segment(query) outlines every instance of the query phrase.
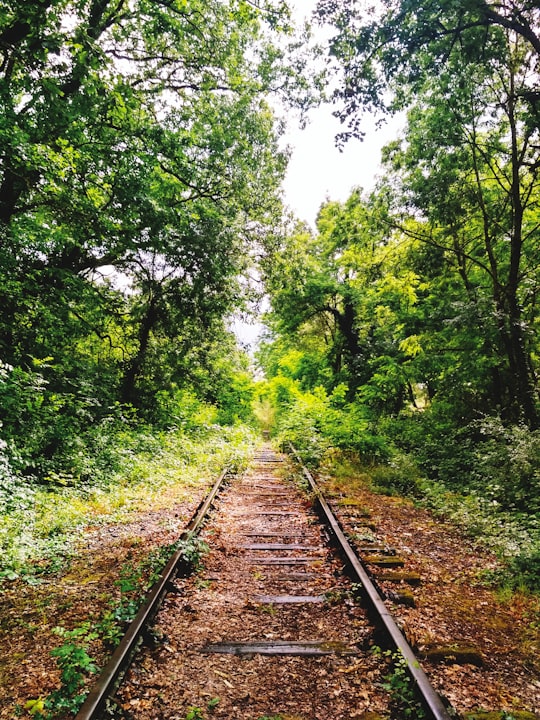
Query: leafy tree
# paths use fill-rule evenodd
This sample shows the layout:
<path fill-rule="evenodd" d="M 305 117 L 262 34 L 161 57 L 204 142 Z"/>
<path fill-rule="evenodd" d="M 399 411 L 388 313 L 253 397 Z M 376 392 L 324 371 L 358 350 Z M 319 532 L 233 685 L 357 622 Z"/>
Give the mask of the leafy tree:
<path fill-rule="evenodd" d="M 538 219 L 538 75 L 538 8 L 532 3 L 448 2 L 418 6 L 405 2 L 383 3 L 378 30 L 358 12 L 358 5 L 344 7 L 341 3 L 320 3 L 320 13 L 336 22 L 338 31 L 331 48 L 343 66 L 344 82 L 338 91 L 343 119 L 350 120 L 352 134 L 358 129 L 359 113 L 366 108 L 410 107 L 405 142 L 389 147 L 388 156 L 402 190 L 403 209 L 426 223 L 410 221 L 399 224 L 401 230 L 443 252 L 456 272 L 466 294 L 459 300 L 468 306 L 470 338 L 480 333 L 475 355 L 487 372 L 482 394 L 511 421 L 523 419 L 532 427 L 539 425 L 534 361 L 536 350 L 534 323 L 538 264 L 534 240 Z M 464 348 L 472 344 L 456 332 L 453 345 Z M 341 23 L 345 16 L 355 19 L 346 29 Z"/>
<path fill-rule="evenodd" d="M 273 257 L 269 264 L 268 281 L 273 310 L 273 327 L 280 337 L 293 337 L 292 346 L 300 342 L 305 367 L 306 336 L 315 347 L 314 337 L 324 338 L 324 344 L 319 339 L 319 353 L 324 358 L 318 376 L 319 381 L 326 375 L 325 386 L 330 390 L 341 383 L 347 384 L 349 400 L 361 391 L 364 398 L 373 408 L 395 410 L 403 404 L 410 384 L 404 371 L 400 368 L 403 357 L 400 344 L 406 337 L 407 318 L 416 302 L 418 278 L 403 262 L 402 252 L 387 222 L 386 196 L 382 194 L 365 199 L 355 190 L 345 204 L 330 202 L 322 206 L 317 221 L 318 235 L 311 236 L 305 232 L 293 234 L 286 240 L 278 258 Z"/>
<path fill-rule="evenodd" d="M 404 146 L 389 150 L 389 157 L 400 178 L 408 206 L 414 212 L 420 211 L 428 222 L 411 226 L 411 234 L 434 248 L 439 248 L 453 267 L 465 294 L 461 301 L 469 306 L 474 323 L 469 325 L 472 338 L 478 332 L 482 340 L 477 357 L 490 368 L 491 379 L 485 389 L 495 405 L 511 420 L 525 419 L 533 428 L 538 423 L 535 373 L 533 361 L 537 342 L 534 331 L 538 259 L 534 240 L 539 218 L 538 128 L 531 124 L 528 109 L 519 99 L 530 70 L 530 55 L 524 52 L 522 43 L 508 41 L 506 57 L 492 63 L 491 71 L 452 67 L 427 85 L 425 94 L 411 111 Z"/>
<path fill-rule="evenodd" d="M 276 33 L 290 34 L 286 4 L 269 0 L 255 5 L 245 0 L 126 2 L 122 0 L 44 0 L 0 3 L 0 294 L 2 306 L 0 357 L 25 378 L 9 407 L 0 408 L 5 433 L 23 443 L 16 407 L 23 408 L 28 387 L 39 378 L 44 407 L 58 408 L 36 423 L 31 455 L 56 453 L 37 429 L 56 426 L 57 445 L 80 433 L 81 427 L 106 416 L 119 400 L 150 410 L 155 393 L 177 384 L 198 344 L 204 349 L 226 315 L 242 303 L 239 275 L 245 270 L 249 248 L 266 233 L 280 209 L 278 188 L 287 156 L 277 148 L 278 128 L 264 96 L 278 86 L 292 87 L 296 75 L 283 63 L 284 51 L 276 42 Z"/>
<path fill-rule="evenodd" d="M 361 134 L 360 116 L 366 110 L 392 111 L 409 103 L 426 78 L 436 77 L 454 52 L 459 52 L 462 63 L 482 65 L 493 56 L 493 43 L 506 33 L 521 38 L 538 62 L 540 55 L 540 36 L 538 31 L 540 11 L 535 0 L 503 0 L 499 3 L 488 0 L 446 0 L 417 3 L 413 0 L 382 0 L 378 5 L 368 8 L 359 0 L 319 0 L 316 13 L 320 21 L 332 25 L 336 31 L 330 42 L 329 50 L 341 79 L 335 90 L 334 99 L 339 105 L 339 116 L 350 125 L 341 138 Z M 539 89 L 537 81 L 531 78 L 532 84 L 524 97 L 538 120 Z"/>

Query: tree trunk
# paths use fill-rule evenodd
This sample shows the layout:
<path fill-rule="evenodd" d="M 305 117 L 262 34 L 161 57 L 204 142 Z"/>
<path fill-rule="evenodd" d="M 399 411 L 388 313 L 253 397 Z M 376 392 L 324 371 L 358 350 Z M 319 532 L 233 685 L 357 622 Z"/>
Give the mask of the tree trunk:
<path fill-rule="evenodd" d="M 523 421 L 532 429 L 536 429 L 540 426 L 537 407 L 537 395 L 533 377 L 530 372 L 531 365 L 530 358 L 526 350 L 520 311 L 514 297 L 512 305 L 507 317 L 507 326 L 504 331 L 503 341 L 505 346 L 509 371 L 507 381 L 507 385 L 509 393 L 509 405 L 510 419 L 515 422 Z"/>
<path fill-rule="evenodd" d="M 127 363 L 127 367 L 124 376 L 122 386 L 122 402 L 137 407 L 138 403 L 137 382 L 141 375 L 146 358 L 151 334 L 157 320 L 158 316 L 156 305 L 156 298 L 154 297 L 150 302 L 140 325 L 138 335 L 138 350 L 132 359 Z"/>

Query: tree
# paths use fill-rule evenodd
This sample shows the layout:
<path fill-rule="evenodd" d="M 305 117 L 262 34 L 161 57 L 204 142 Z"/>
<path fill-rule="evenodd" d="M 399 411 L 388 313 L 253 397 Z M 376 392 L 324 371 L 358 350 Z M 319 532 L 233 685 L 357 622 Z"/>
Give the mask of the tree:
<path fill-rule="evenodd" d="M 532 67 L 531 53 L 526 50 L 522 41 L 507 38 L 506 53 L 485 67 L 458 68 L 458 57 L 449 60 L 447 69 L 437 78 L 425 83 L 421 98 L 410 112 L 406 139 L 402 151 L 390 148 L 388 152 L 397 171 L 411 212 L 420 211 L 428 223 L 423 227 L 416 225 L 417 236 L 433 247 L 442 247 L 460 279 L 477 320 L 477 329 L 483 337 L 484 356 L 492 366 L 492 380 L 486 391 L 505 418 L 515 421 L 524 419 L 534 428 L 538 423 L 536 385 L 533 359 L 537 342 L 529 319 L 535 317 L 538 259 L 534 238 L 538 227 L 539 176 L 538 129 L 531 121 L 527 104 L 521 101 Z"/>
<path fill-rule="evenodd" d="M 383 193 L 365 199 L 357 189 L 345 203 L 329 202 L 322 206 L 317 219 L 317 236 L 301 230 L 287 238 L 277 257 L 271 256 L 267 271 L 267 284 L 272 303 L 271 322 L 278 339 L 278 354 L 283 363 L 283 351 L 294 353 L 293 347 L 303 351 L 302 361 L 297 363 L 293 379 L 303 379 L 309 390 L 322 383 L 329 392 L 342 383 L 347 384 L 349 401 L 361 395 L 376 410 L 397 411 L 402 405 L 411 385 L 401 364 L 405 357 L 399 345 L 407 336 L 411 308 L 416 303 L 418 278 L 403 262 L 403 249 L 386 221 L 386 197 Z M 318 349 L 322 357 L 318 374 L 308 373 L 308 348 L 317 347 L 314 337 L 319 337 Z M 314 384 L 307 384 L 308 377 L 317 379 Z M 266 363 L 272 355 L 267 352 Z"/>
<path fill-rule="evenodd" d="M 428 222 L 423 228 L 416 223 L 413 236 L 442 249 L 454 264 L 478 321 L 477 328 L 484 336 L 484 356 L 491 365 L 491 383 L 484 391 L 509 421 L 525 420 L 532 428 L 539 424 L 534 362 L 536 340 L 525 320 L 534 317 L 538 267 L 534 240 L 538 219 L 539 118 L 538 113 L 538 7 L 532 3 L 445 2 L 440 4 L 384 3 L 376 38 L 370 34 L 374 26 L 357 15 L 358 6 L 343 8 L 338 2 L 319 6 L 339 23 L 348 12 L 357 21 L 345 29 L 340 25 L 332 46 L 338 59 L 343 62 L 344 82 L 338 92 L 342 117 L 350 121 L 350 132 L 356 132 L 361 108 L 409 107 L 408 126 L 402 153 L 391 146 L 388 152 L 401 185 L 407 210 Z M 395 90 L 390 100 L 385 92 Z M 483 290 L 488 284 L 489 300 Z"/>
<path fill-rule="evenodd" d="M 25 2 L 0 2 L 0 297 L 4 311 L 0 323 L 0 350 L 3 362 L 32 374 L 35 360 L 53 359 L 39 366 L 46 387 L 71 399 L 74 413 L 81 402 L 95 420 L 118 399 L 151 406 L 150 390 L 159 392 L 157 365 L 164 364 L 161 374 L 172 382 L 184 367 L 170 345 L 195 346 L 240 302 L 239 274 L 245 269 L 248 247 L 271 227 L 280 208 L 278 189 L 287 157 L 277 146 L 279 130 L 264 96 L 278 85 L 295 81 L 270 32 L 289 32 L 287 7 L 281 2 L 250 3 L 246 0 L 127 2 L 123 0 L 40 0 Z M 83 401 L 79 389 L 93 388 Z"/>
<path fill-rule="evenodd" d="M 493 55 L 493 42 L 506 33 L 520 37 L 538 62 L 540 58 L 540 9 L 536 0 L 446 0 L 417 3 L 413 0 L 383 0 L 375 6 L 368 7 L 360 0 L 319 0 L 317 10 L 318 19 L 333 26 L 337 30 L 329 45 L 330 56 L 335 60 L 335 71 L 342 76 L 333 97 L 339 107 L 338 114 L 350 127 L 342 135 L 342 139 L 361 133 L 360 115 L 367 110 L 391 111 L 406 106 L 424 80 L 439 73 L 452 53 L 459 52 L 463 63 L 481 65 Z M 537 120 L 540 88 L 536 79 L 524 97 Z"/>

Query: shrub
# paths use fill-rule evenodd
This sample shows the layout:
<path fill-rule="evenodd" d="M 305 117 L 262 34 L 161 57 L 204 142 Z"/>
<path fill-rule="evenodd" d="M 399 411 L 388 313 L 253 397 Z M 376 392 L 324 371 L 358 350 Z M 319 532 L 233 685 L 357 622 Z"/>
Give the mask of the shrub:
<path fill-rule="evenodd" d="M 296 386 L 294 398 L 288 393 L 287 403 L 278 407 L 277 437 L 281 444 L 291 442 L 303 456 L 305 461 L 317 464 L 330 447 L 354 451 L 360 455 L 365 463 L 379 461 L 388 457 L 389 450 L 384 438 L 374 432 L 372 423 L 364 408 L 357 403 L 346 403 L 342 385 L 338 386 L 329 397 L 322 386 L 311 392 L 302 393 Z M 287 390 L 291 390 L 290 384 L 286 384 Z"/>
<path fill-rule="evenodd" d="M 504 508 L 533 513 L 540 512 L 540 431 L 533 431 L 522 425 L 506 426 L 499 417 L 486 416 L 460 427 L 452 424 L 440 406 L 430 411 L 380 423 L 380 428 L 403 450 L 414 455 L 420 469 L 431 480 L 441 482 L 449 489 L 463 493 L 474 494 Z"/>
<path fill-rule="evenodd" d="M 287 414 L 282 416 L 278 425 L 277 441 L 285 450 L 288 443 L 292 443 L 307 464 L 318 465 L 329 445 L 328 439 L 325 438 L 318 427 L 317 418 L 303 411 L 301 404 L 295 405 Z"/>
<path fill-rule="evenodd" d="M 513 589 L 521 589 L 525 588 L 533 592 L 540 593 L 540 548 L 538 545 L 535 550 L 527 553 L 521 553 L 517 555 L 509 560 L 507 569 L 503 572 L 502 579 L 503 583 Z"/>
<path fill-rule="evenodd" d="M 391 495 L 403 495 L 417 497 L 422 495 L 423 486 L 418 468 L 416 464 L 409 455 L 401 453 L 396 453 L 394 457 L 389 460 L 387 464 L 380 464 L 373 467 L 370 473 L 373 484 L 380 490 Z"/>

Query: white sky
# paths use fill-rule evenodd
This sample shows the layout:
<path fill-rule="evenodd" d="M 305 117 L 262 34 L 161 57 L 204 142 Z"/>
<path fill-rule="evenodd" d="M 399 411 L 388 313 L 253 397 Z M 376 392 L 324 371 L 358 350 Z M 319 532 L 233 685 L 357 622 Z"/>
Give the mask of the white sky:
<path fill-rule="evenodd" d="M 380 171 L 381 148 L 395 137 L 402 121 L 395 119 L 377 129 L 373 120 L 367 116 L 362 125 L 366 134 L 363 140 L 349 140 L 341 151 L 335 147 L 335 137 L 342 128 L 338 119 L 332 116 L 332 107 L 325 106 L 312 111 L 310 124 L 303 130 L 291 127 L 285 139 L 293 149 L 283 187 L 285 200 L 297 217 L 308 222 L 312 227 L 321 204 L 327 200 L 345 201 L 349 196 L 353 187 L 359 186 L 367 191 L 371 190 Z"/>
<path fill-rule="evenodd" d="M 335 136 L 343 129 L 338 119 L 332 115 L 332 107 L 328 105 L 313 110 L 310 115 L 311 123 L 303 130 L 291 126 L 285 139 L 293 149 L 284 186 L 285 200 L 297 217 L 308 222 L 313 227 L 320 205 L 327 200 L 345 201 L 349 196 L 353 187 L 359 186 L 367 191 L 371 190 L 380 171 L 380 160 L 381 148 L 395 137 L 404 120 L 397 118 L 391 119 L 378 130 L 373 118 L 366 115 L 362 123 L 362 130 L 366 133 L 363 140 L 350 140 L 340 152 L 335 146 Z M 300 24 L 304 18 L 309 18 L 316 6 L 318 0 L 289 0 L 296 22 Z M 329 32 L 312 26 L 317 37 L 322 43 Z"/>

